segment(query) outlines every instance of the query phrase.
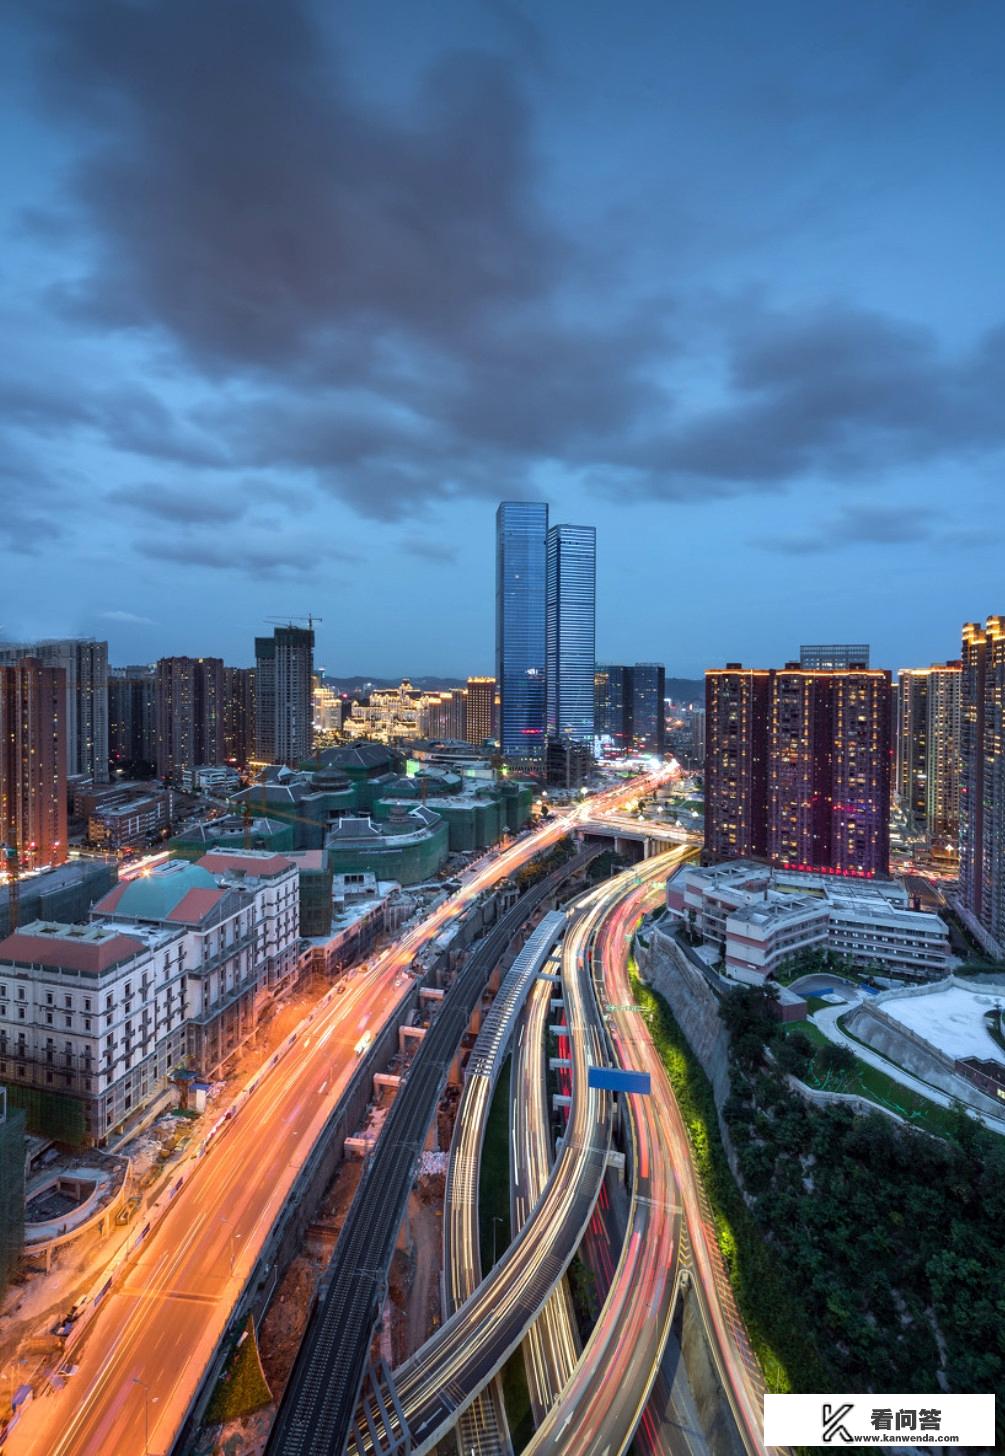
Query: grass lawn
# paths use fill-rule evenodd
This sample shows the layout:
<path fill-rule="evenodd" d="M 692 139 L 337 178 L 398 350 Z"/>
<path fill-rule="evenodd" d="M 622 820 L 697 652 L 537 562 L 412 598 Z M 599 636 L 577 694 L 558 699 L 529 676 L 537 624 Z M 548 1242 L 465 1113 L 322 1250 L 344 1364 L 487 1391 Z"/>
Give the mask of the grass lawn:
<path fill-rule="evenodd" d="M 857 1057 L 855 1066 L 847 1072 L 821 1076 L 811 1067 L 807 1080 L 809 1085 L 830 1091 L 856 1094 L 897 1113 L 914 1125 L 941 1136 L 951 1136 L 955 1123 L 955 1117 L 951 1109 L 941 1107 Z M 818 1048 L 828 1045 L 830 1040 L 810 1021 L 785 1024 L 785 1034 L 801 1032 Z"/>

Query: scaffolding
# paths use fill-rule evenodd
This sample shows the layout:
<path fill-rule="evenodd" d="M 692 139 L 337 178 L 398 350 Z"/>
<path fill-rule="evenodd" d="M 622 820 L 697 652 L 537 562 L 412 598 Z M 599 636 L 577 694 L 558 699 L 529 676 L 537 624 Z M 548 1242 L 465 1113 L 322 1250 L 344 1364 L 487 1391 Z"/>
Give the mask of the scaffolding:
<path fill-rule="evenodd" d="M 24 1229 L 25 1162 L 25 1114 L 22 1110 L 8 1105 L 6 1089 L 0 1086 L 0 1296 L 4 1292 L 15 1269 L 23 1247 Z"/>

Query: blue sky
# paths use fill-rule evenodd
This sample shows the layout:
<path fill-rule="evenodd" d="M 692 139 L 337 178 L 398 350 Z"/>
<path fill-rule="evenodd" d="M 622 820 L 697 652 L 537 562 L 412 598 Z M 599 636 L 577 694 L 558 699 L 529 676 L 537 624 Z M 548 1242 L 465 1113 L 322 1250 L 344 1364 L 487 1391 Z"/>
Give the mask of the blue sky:
<path fill-rule="evenodd" d="M 1005 610 L 1001 564 L 1005 450 L 1005 91 L 1005 11 L 996 0 L 842 0 L 831 3 L 519 3 L 515 0 L 341 0 L 337 7 L 287 0 L 37 0 L 7 9 L 1 52 L 4 216 L 0 290 L 0 463 L 3 635 L 107 634 L 116 663 L 190 651 L 247 663 L 266 616 L 318 614 L 318 658 L 332 673 L 464 673 L 492 668 L 493 512 L 499 498 L 543 496 L 557 519 L 598 526 L 598 654 L 609 660 L 664 660 L 680 676 L 726 660 L 780 663 L 805 640 L 870 640 L 875 664 L 899 668 L 956 654 L 961 621 Z"/>

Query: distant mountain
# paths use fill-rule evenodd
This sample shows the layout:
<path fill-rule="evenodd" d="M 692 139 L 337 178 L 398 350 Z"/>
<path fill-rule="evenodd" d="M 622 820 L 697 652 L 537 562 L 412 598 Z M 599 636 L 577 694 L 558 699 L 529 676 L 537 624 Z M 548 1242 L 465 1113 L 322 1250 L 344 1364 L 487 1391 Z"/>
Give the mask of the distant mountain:
<path fill-rule="evenodd" d="M 364 687 L 383 688 L 397 687 L 403 679 L 380 677 L 368 678 L 364 676 L 342 677 L 327 676 L 325 681 L 338 691 L 350 694 L 359 693 Z M 704 680 L 668 677 L 666 681 L 666 695 L 675 703 L 700 702 L 704 701 Z M 444 676 L 428 675 L 409 678 L 414 688 L 425 691 L 442 691 L 466 686 L 466 679 Z"/>
<path fill-rule="evenodd" d="M 700 703 L 704 701 L 705 687 L 703 679 L 691 679 L 666 677 L 666 696 L 676 703 L 684 703 L 691 702 Z"/>

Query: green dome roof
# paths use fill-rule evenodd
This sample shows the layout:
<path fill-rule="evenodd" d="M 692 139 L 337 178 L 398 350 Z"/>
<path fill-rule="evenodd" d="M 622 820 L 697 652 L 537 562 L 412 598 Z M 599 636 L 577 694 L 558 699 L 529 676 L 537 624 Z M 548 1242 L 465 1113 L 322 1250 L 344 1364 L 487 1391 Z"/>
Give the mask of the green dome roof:
<path fill-rule="evenodd" d="M 167 917 L 192 889 L 217 889 L 216 881 L 208 871 L 195 864 L 177 859 L 157 867 L 147 875 L 141 875 L 130 881 L 115 906 L 116 916 L 131 916 L 143 920 L 161 920 Z"/>

